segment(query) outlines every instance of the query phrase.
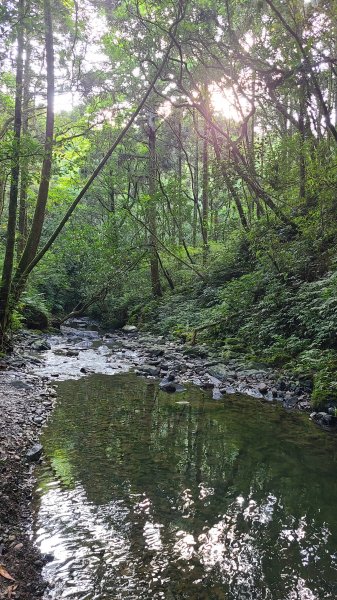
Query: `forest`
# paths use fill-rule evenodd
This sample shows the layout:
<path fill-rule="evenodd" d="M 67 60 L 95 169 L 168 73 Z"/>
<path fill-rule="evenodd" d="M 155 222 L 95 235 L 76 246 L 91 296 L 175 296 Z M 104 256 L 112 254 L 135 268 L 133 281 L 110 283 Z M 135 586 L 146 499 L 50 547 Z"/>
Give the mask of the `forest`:
<path fill-rule="evenodd" d="M 1 273 L 0 304 L 0 344 L 3 354 L 12 349 L 14 334 L 26 325 L 37 330 L 59 327 L 69 316 L 86 315 L 99 319 L 104 328 L 113 330 L 128 324 L 152 333 L 216 348 L 224 359 L 239 357 L 291 371 L 313 381 L 312 403 L 318 407 L 337 399 L 337 231 L 337 3 L 331 0 L 58 0 L 5 0 L 0 7 L 0 247 Z"/>

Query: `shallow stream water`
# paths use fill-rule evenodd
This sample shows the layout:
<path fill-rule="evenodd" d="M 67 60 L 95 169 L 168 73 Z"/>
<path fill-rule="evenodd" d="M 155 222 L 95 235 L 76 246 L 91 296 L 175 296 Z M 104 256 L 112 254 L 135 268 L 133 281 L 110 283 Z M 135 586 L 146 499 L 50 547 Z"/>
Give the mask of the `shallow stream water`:
<path fill-rule="evenodd" d="M 267 406 L 245 396 L 229 396 L 221 401 L 213 401 L 209 393 L 192 386 L 180 395 L 159 391 L 156 382 L 140 378 L 131 372 L 116 375 L 96 374 L 77 380 L 63 380 L 58 385 L 58 402 L 51 420 L 43 435 L 46 460 L 38 472 L 37 511 L 34 539 L 43 552 L 51 553 L 55 559 L 45 567 L 45 576 L 52 584 L 44 600 L 119 600 L 182 599 L 321 600 L 337 598 L 337 445 L 335 437 L 316 429 L 304 415 L 288 413 L 278 406 Z"/>

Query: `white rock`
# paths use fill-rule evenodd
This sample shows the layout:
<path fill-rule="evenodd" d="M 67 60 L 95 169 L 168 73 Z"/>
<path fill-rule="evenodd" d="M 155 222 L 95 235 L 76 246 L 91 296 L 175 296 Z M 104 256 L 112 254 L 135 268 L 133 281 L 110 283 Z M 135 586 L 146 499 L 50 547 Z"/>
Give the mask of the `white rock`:
<path fill-rule="evenodd" d="M 137 331 L 137 327 L 133 325 L 127 325 L 123 326 L 122 330 L 127 333 L 129 333 Z"/>

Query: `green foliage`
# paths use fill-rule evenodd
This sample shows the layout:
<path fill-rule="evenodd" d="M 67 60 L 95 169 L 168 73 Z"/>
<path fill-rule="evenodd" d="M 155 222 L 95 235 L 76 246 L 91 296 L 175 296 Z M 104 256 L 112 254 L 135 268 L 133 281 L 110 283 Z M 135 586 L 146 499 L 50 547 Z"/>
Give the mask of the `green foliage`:
<path fill-rule="evenodd" d="M 23 315 L 21 314 L 19 310 L 14 310 L 12 314 L 11 323 L 11 328 L 14 332 L 18 331 L 22 328 L 24 319 L 23 320 Z"/>
<path fill-rule="evenodd" d="M 31 329 L 38 330 L 44 330 L 48 328 L 49 324 L 49 315 L 44 296 L 32 289 L 28 292 L 23 292 L 20 307 L 20 312 L 18 316 L 19 321 L 17 327 L 18 328 L 22 323 Z M 14 330 L 15 327 L 15 320 L 12 326 Z"/>
<path fill-rule="evenodd" d="M 337 379 L 336 375 L 337 361 L 337 356 L 334 360 L 317 372 L 314 377 L 314 387 L 312 395 L 312 404 L 314 408 L 323 408 L 332 403 L 337 403 Z"/>

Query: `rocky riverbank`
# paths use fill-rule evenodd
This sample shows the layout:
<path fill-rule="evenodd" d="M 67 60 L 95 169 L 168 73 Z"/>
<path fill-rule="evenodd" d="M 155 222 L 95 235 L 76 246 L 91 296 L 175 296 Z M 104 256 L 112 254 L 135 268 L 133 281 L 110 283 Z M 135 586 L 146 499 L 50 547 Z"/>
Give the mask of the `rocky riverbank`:
<path fill-rule="evenodd" d="M 9 599 L 32 600 L 41 596 L 45 586 L 41 576 L 41 569 L 44 561 L 32 544 L 29 534 L 32 517 L 30 507 L 34 482 L 33 472 L 35 455 L 31 451 L 38 440 L 40 430 L 52 409 L 56 392 L 39 376 L 33 373 L 39 359 L 33 356 L 28 344 L 29 336 L 19 341 L 14 354 L 0 362 L 0 439 L 0 563 L 0 598 Z"/>
<path fill-rule="evenodd" d="M 98 329 L 87 329 L 87 320 L 77 320 L 76 327 L 64 327 L 61 335 L 51 336 L 48 341 L 49 348 L 44 357 L 45 361 L 41 369 L 37 368 L 36 372 L 55 381 L 68 378 L 76 378 L 92 372 L 113 374 L 122 370 L 133 370 L 141 376 L 158 378 L 166 381 L 168 377 L 172 385 L 166 390 L 174 393 L 174 387 L 188 383 L 212 390 L 213 399 L 219 400 L 229 394 L 239 393 L 251 396 L 265 402 L 279 402 L 287 409 L 311 410 L 310 401 L 312 382 L 307 379 L 293 379 L 287 374 L 257 363 L 245 363 L 234 359 L 225 361 L 206 346 L 193 346 L 139 332 L 135 328 L 126 326 L 125 331 L 118 331 L 111 333 L 100 333 Z M 43 342 L 35 341 L 34 347 L 43 351 L 45 347 Z"/>
<path fill-rule="evenodd" d="M 64 327 L 60 334 L 44 336 L 24 332 L 18 336 L 15 354 L 1 361 L 0 402 L 1 417 L 0 424 L 1 445 L 0 450 L 1 479 L 0 484 L 0 598 L 12 598 L 22 600 L 32 600 L 42 596 L 45 585 L 41 577 L 41 569 L 47 557 L 41 557 L 32 545 L 29 535 L 32 519 L 30 505 L 34 483 L 34 459 L 39 460 L 40 449 L 31 450 L 38 441 L 40 430 L 52 410 L 56 395 L 54 384 L 61 379 L 79 378 L 94 372 L 113 374 L 133 369 L 140 376 L 160 379 L 160 387 L 169 393 L 178 393 L 185 385 L 190 383 L 210 390 L 210 397 L 217 401 L 229 394 L 239 393 L 253 396 L 260 402 L 279 402 L 288 410 L 302 410 L 310 412 L 311 382 L 306 380 L 293 380 L 284 374 L 257 364 L 244 364 L 234 360 L 225 362 L 203 346 L 190 346 L 140 333 L 132 328 L 114 333 L 103 333 L 83 319 L 77 321 L 74 327 Z M 315 413 L 312 417 L 318 424 L 330 430 L 335 427 L 335 415 L 327 413 Z"/>

